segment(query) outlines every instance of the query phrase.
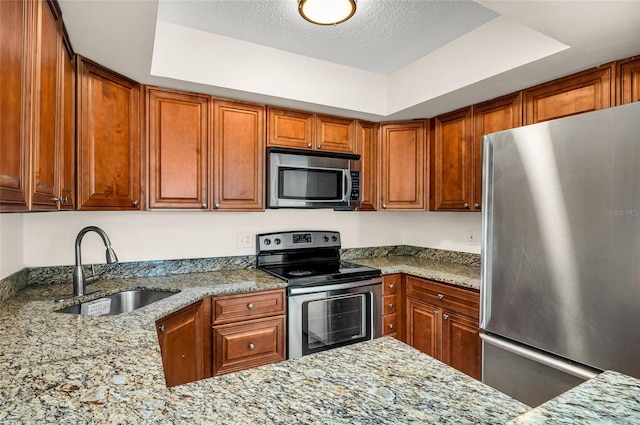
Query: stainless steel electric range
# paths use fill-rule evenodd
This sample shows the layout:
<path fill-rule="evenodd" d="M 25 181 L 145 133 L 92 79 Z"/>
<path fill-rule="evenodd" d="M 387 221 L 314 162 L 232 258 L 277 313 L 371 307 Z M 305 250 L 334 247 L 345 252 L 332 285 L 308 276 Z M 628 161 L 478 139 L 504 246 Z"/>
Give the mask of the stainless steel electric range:
<path fill-rule="evenodd" d="M 341 239 L 338 231 L 288 231 L 257 235 L 257 267 L 287 282 L 288 308 L 287 332 L 288 336 L 288 359 L 380 337 L 382 333 L 382 279 L 380 270 L 340 260 Z"/>

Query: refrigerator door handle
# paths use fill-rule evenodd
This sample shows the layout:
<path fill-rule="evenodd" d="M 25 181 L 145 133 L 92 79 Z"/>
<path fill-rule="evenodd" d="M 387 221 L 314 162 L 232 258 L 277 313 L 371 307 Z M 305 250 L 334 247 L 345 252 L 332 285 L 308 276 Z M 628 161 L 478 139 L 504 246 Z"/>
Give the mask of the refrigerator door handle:
<path fill-rule="evenodd" d="M 504 339 L 487 334 L 481 333 L 480 337 L 487 343 L 520 356 L 545 365 L 584 380 L 588 380 L 593 378 L 602 372 L 602 371 L 585 366 L 577 365 L 526 347 L 516 344 Z"/>

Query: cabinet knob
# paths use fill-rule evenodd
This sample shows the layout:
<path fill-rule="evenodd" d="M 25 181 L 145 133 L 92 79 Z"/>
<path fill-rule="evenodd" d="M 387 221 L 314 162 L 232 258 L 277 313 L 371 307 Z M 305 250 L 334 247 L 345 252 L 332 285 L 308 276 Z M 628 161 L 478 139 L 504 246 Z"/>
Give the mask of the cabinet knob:
<path fill-rule="evenodd" d="M 55 197 L 50 199 L 53 201 L 56 202 L 63 202 L 62 199 L 62 198 Z"/>
<path fill-rule="evenodd" d="M 255 347 L 255 345 L 251 343 L 249 345 L 248 343 L 248 348 L 249 350 L 253 350 Z"/>
<path fill-rule="evenodd" d="M 69 203 L 69 197 L 65 196 L 61 198 L 62 203 L 67 204 Z"/>
<path fill-rule="evenodd" d="M 443 316 L 443 319 L 446 320 L 449 318 L 449 315 L 445 313 Z"/>
<path fill-rule="evenodd" d="M 389 308 L 393 308 L 394 304 L 393 303 L 389 303 L 388 306 Z"/>
<path fill-rule="evenodd" d="M 444 295 L 443 294 L 439 294 L 437 295 L 438 299 L 442 300 L 444 297 Z"/>
<path fill-rule="evenodd" d="M 214 208 L 218 209 L 220 208 L 220 204 L 219 203 L 215 203 L 214 206 Z"/>
<path fill-rule="evenodd" d="M 132 202 L 132 206 L 135 207 L 137 207 L 139 203 L 139 202 L 140 201 L 136 200 Z"/>
<path fill-rule="evenodd" d="M 476 202 L 474 205 L 475 210 L 476 209 L 480 209 L 480 204 Z"/>
<path fill-rule="evenodd" d="M 318 144 L 317 147 L 319 149 L 323 148 L 322 147 L 322 144 Z"/>
<path fill-rule="evenodd" d="M 208 207 L 208 204 L 206 203 L 202 203 L 201 206 L 204 210 L 205 209 Z"/>
<path fill-rule="evenodd" d="M 467 203 L 464 203 L 463 207 L 465 208 L 463 209 L 469 209 L 470 207 L 471 206 Z"/>
<path fill-rule="evenodd" d="M 393 329 L 394 327 L 393 323 L 389 323 L 388 326 L 390 329 Z"/>
<path fill-rule="evenodd" d="M 387 207 L 387 206 L 384 202 L 382 205 L 383 210 L 384 209 L 388 208 Z"/>
<path fill-rule="evenodd" d="M 433 312 L 434 315 L 436 315 L 440 312 L 436 309 L 434 309 Z"/>
<path fill-rule="evenodd" d="M 395 288 L 394 287 L 394 284 L 392 283 L 387 286 L 391 289 Z"/>
<path fill-rule="evenodd" d="M 166 329 L 166 325 L 162 325 L 158 327 L 159 331 L 164 333 Z"/>
<path fill-rule="evenodd" d="M 250 310 L 252 310 L 254 307 L 255 306 L 251 303 L 247 305 L 247 308 Z"/>
<path fill-rule="evenodd" d="M 313 147 L 312 146 L 312 143 L 308 143 L 307 146 L 309 148 Z"/>

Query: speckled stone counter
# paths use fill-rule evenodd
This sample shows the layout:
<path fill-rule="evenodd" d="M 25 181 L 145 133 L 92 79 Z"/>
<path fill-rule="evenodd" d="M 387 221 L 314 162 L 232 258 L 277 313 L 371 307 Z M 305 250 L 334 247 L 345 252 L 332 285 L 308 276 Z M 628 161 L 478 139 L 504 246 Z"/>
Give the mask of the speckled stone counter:
<path fill-rule="evenodd" d="M 350 260 L 357 263 L 381 269 L 383 274 L 404 273 L 436 281 L 452 284 L 458 286 L 479 290 L 480 288 L 480 267 L 478 266 L 461 264 L 452 262 L 445 262 L 424 258 L 405 256 L 390 256 L 386 257 L 365 258 Z"/>
<path fill-rule="evenodd" d="M 541 424 L 559 424 L 591 423 L 608 424 L 640 424 L 640 380 L 612 371 L 607 371 L 520 416 L 510 423 L 518 425 Z"/>

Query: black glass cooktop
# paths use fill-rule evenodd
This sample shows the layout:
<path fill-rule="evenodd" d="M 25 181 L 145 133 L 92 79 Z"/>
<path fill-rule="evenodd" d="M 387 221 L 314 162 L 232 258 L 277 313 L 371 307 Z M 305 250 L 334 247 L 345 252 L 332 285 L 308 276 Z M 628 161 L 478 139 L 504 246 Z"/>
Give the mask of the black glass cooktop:
<path fill-rule="evenodd" d="M 290 286 L 301 286 L 318 285 L 350 280 L 351 281 L 370 279 L 381 275 L 380 270 L 370 267 L 342 261 L 302 263 L 287 265 L 280 265 L 264 266 L 260 268 L 288 282 Z"/>

